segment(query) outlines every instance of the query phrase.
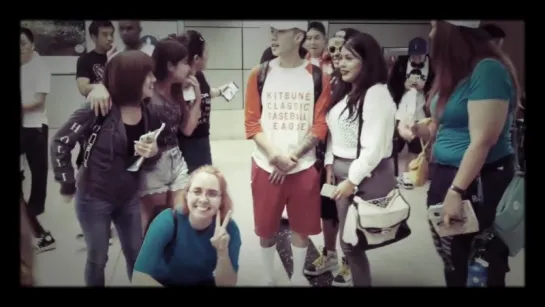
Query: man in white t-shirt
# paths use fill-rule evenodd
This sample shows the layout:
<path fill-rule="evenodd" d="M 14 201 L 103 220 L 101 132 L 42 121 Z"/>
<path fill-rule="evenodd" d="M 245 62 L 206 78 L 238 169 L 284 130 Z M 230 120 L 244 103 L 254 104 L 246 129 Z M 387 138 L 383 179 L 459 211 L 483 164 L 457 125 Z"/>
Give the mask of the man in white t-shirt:
<path fill-rule="evenodd" d="M 300 57 L 299 48 L 306 36 L 307 21 L 281 21 L 271 23 L 271 49 L 276 58 L 268 63 L 267 77 L 264 82 L 261 95 L 257 84 L 261 74 L 260 66 L 254 68 L 250 74 L 246 88 L 245 121 L 246 137 L 253 140 L 257 146 L 252 155 L 252 170 L 251 181 L 254 213 L 255 231 L 260 238 L 261 251 L 264 268 L 263 274 L 266 284 L 274 286 L 274 267 L 276 236 L 279 229 L 279 220 L 283 210 L 286 206 L 290 221 L 293 264 L 292 285 L 310 285 L 303 273 L 308 243 L 308 236 L 321 233 L 320 216 L 320 197 L 319 174 L 315 167 L 316 159 L 315 147 L 320 140 L 324 140 L 327 133 L 327 126 L 325 122 L 325 111 L 330 99 L 329 77 L 322 72 L 322 92 L 316 101 L 314 94 L 313 70 L 318 68 Z"/>
<path fill-rule="evenodd" d="M 38 53 L 34 51 L 34 34 L 27 28 L 21 28 L 20 39 L 20 77 L 22 118 L 21 141 L 21 154 L 25 154 L 31 174 L 31 192 L 27 206 L 30 223 L 35 235 L 35 249 L 39 252 L 55 249 L 55 241 L 49 232 L 44 230 L 38 221 L 37 216 L 43 213 L 45 209 L 48 173 L 48 129 L 45 104 L 47 95 L 50 91 L 50 73 L 47 66 Z"/>

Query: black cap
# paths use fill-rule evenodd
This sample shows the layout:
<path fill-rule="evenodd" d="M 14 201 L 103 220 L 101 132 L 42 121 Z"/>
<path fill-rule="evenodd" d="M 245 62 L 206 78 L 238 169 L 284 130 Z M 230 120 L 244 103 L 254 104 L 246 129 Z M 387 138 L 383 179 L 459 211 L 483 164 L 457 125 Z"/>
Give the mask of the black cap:
<path fill-rule="evenodd" d="M 427 42 L 426 40 L 420 37 L 417 37 L 412 39 L 409 43 L 408 52 L 409 55 L 423 55 L 428 53 Z"/>

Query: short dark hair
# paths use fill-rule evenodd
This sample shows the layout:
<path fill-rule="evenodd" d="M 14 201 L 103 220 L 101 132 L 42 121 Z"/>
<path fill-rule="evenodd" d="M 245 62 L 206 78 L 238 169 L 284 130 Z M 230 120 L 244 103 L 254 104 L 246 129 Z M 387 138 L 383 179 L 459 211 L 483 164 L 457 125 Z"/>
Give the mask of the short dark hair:
<path fill-rule="evenodd" d="M 326 31 L 325 27 L 322 22 L 317 21 L 313 21 L 311 22 L 310 22 L 308 27 L 307 32 L 311 30 L 312 29 L 314 29 L 318 31 L 324 35 L 324 36 L 326 35 Z"/>
<path fill-rule="evenodd" d="M 175 37 L 176 40 L 183 44 L 186 48 L 188 52 L 188 60 L 189 64 L 192 64 L 195 56 L 202 57 L 204 52 L 206 43 L 204 37 L 198 31 L 192 30 L 187 30 L 181 35 Z"/>
<path fill-rule="evenodd" d="M 21 27 L 20 34 L 24 34 L 31 43 L 34 43 L 34 35 L 30 29 L 25 27 Z"/>
<path fill-rule="evenodd" d="M 153 71 L 154 65 L 153 60 L 144 52 L 137 50 L 129 50 L 120 53 L 114 57 L 107 63 L 105 68 L 103 82 L 105 86 L 110 94 L 113 104 L 118 105 L 124 105 L 140 103 L 142 99 L 142 87 L 147 76 Z"/>
<path fill-rule="evenodd" d="M 89 26 L 89 28 L 88 30 L 90 35 L 95 36 L 97 36 L 99 31 L 99 28 L 104 28 L 108 27 L 114 29 L 115 29 L 113 23 L 109 20 L 93 20 Z"/>
<path fill-rule="evenodd" d="M 175 65 L 188 56 L 188 52 L 185 46 L 177 40 L 171 38 L 167 38 L 161 40 L 157 43 L 153 52 L 152 57 L 155 63 L 155 69 L 154 74 L 158 81 L 163 81 L 167 79 L 168 75 L 168 63 Z"/>
<path fill-rule="evenodd" d="M 504 31 L 498 26 L 494 24 L 486 24 L 479 27 L 481 28 L 481 29 L 487 32 L 491 39 L 502 39 L 506 37 L 506 35 Z"/>

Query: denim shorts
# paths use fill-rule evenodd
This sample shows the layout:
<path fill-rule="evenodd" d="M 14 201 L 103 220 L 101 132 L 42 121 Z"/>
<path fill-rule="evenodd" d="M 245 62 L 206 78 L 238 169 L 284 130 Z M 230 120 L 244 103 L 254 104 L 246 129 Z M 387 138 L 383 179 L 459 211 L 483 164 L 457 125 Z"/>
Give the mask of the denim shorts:
<path fill-rule="evenodd" d="M 149 169 L 143 170 L 140 186 L 140 196 L 142 196 L 170 191 L 176 191 L 184 188 L 188 181 L 188 169 L 185 161 L 179 148 L 175 147 L 162 152 L 161 156 L 154 166 Z"/>

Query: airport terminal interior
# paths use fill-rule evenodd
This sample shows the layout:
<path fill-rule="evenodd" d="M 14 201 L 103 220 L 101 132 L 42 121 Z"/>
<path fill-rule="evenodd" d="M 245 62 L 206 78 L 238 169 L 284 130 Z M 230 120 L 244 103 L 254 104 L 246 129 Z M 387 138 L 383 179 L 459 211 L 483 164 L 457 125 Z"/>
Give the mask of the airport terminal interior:
<path fill-rule="evenodd" d="M 214 164 L 224 173 L 234 205 L 233 219 L 237 222 L 241 235 L 240 267 L 237 286 L 261 286 L 261 260 L 259 252 L 259 239 L 254 232 L 254 221 L 250 183 L 251 155 L 255 145 L 252 141 L 244 139 L 244 91 L 250 70 L 258 64 L 263 50 L 269 46 L 269 37 L 262 21 L 225 20 L 209 21 L 142 21 L 143 35 L 150 35 L 158 39 L 189 29 L 198 30 L 206 39 L 209 50 L 209 63 L 205 75 L 212 86 L 233 81 L 242 88 L 232 101 L 228 102 L 220 97 L 212 101 L 211 122 L 211 145 Z M 408 238 L 397 243 L 368 252 L 373 287 L 403 286 L 445 287 L 442 263 L 434 248 L 427 219 L 426 199 L 428 184 L 409 190 L 400 190 L 411 206 L 409 222 L 412 233 Z M 74 202 L 66 203 L 59 194 L 59 184 L 55 182 L 50 166 L 45 211 L 39 218 L 44 227 L 54 235 L 57 248 L 36 255 L 35 279 L 38 286 L 85 286 L 84 271 L 86 255 L 85 241 L 75 238 L 81 231 L 74 209 Z M 51 91 L 46 101 L 50 138 L 84 100 L 77 91 L 75 76 L 76 56 L 46 56 L 51 71 Z M 384 48 L 405 48 L 410 40 L 416 36 L 427 37 L 430 30 L 428 20 L 410 21 L 382 21 L 328 20 L 323 22 L 330 34 L 342 28 L 351 27 L 371 33 Z M 109 250 L 106 277 L 106 286 L 126 286 L 130 284 L 126 272 L 125 260 L 115 233 Z M 510 269 L 506 281 L 507 286 L 525 286 L 524 250 L 515 257 L 510 258 Z M 277 253 L 275 261 L 278 286 L 290 286 L 286 265 L 290 260 Z M 509 32 L 509 51 L 516 66 L 521 66 L 524 62 L 515 46 L 520 44 L 518 35 Z M 307 262 L 312 262 L 324 244 L 322 234 L 311 237 Z M 26 162 L 24 162 L 26 180 L 22 183 L 25 197 L 29 197 L 31 175 Z M 323 286 L 332 280 L 322 280 L 330 277 L 308 278 L 313 286 Z M 284 231 L 278 239 L 288 242 L 290 236 Z M 86 48 L 90 48 L 91 44 L 87 33 Z M 405 163 L 403 153 L 399 163 Z M 85 28 L 89 26 L 90 21 L 85 21 Z M 75 161 L 77 147 L 72 156 Z M 116 35 L 116 44 L 121 41 Z"/>

